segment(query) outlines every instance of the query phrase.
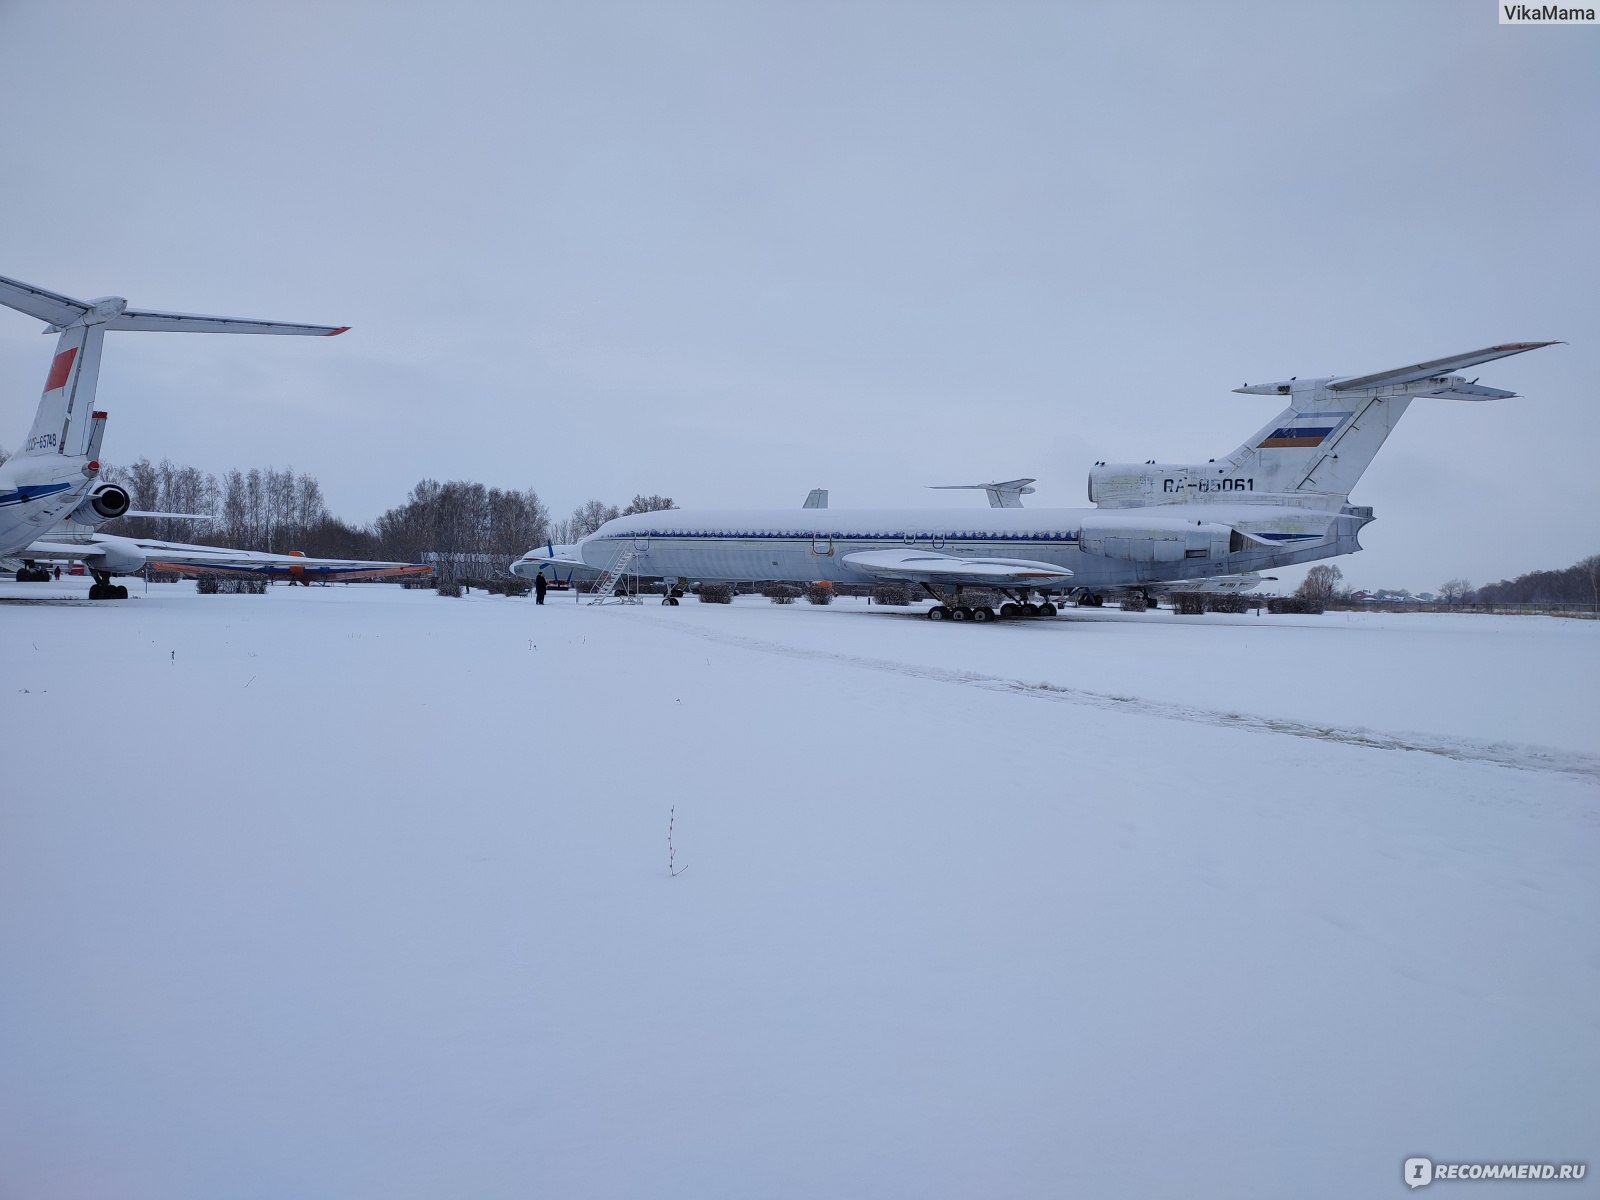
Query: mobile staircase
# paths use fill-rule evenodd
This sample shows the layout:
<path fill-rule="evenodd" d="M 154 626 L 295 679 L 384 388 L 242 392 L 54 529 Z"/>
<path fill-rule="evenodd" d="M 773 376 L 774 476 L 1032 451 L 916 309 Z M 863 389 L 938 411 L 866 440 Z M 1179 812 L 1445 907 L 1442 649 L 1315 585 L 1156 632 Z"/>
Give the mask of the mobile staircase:
<path fill-rule="evenodd" d="M 616 596 L 616 587 L 627 574 L 640 552 L 635 546 L 630 545 L 623 549 L 601 577 L 590 594 L 587 604 L 594 605 L 608 602 L 638 604 L 643 603 L 638 594 L 637 580 L 629 595 Z"/>

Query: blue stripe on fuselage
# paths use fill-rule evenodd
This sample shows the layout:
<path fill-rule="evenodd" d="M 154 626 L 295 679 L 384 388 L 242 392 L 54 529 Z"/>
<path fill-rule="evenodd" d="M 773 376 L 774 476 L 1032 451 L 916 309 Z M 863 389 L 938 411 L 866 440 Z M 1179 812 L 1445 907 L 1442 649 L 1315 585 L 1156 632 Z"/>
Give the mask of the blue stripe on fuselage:
<path fill-rule="evenodd" d="M 50 496 L 71 489 L 74 485 L 68 482 L 33 485 L 21 485 L 18 489 L 0 494 L 0 506 L 30 502 Z"/>

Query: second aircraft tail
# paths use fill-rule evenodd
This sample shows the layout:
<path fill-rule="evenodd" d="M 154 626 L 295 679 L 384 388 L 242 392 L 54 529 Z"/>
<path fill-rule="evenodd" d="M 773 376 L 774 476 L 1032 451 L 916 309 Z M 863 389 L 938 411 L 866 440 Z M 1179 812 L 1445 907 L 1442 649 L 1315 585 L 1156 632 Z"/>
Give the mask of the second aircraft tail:
<path fill-rule="evenodd" d="M 316 335 L 328 336 L 344 332 L 346 328 L 130 309 L 120 296 L 83 301 L 0 276 L 0 304 L 43 320 L 59 336 L 33 424 L 17 456 L 62 455 L 72 457 L 92 456 L 94 402 L 104 334 L 108 330 L 126 330 Z"/>

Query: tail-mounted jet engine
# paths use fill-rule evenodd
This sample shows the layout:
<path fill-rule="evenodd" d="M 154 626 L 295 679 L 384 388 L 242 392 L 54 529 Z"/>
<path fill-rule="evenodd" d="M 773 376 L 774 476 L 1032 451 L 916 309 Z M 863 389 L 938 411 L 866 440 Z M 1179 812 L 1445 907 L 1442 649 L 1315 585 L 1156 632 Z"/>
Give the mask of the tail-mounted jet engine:
<path fill-rule="evenodd" d="M 131 497 L 125 489 L 113 483 L 103 483 L 93 487 L 70 515 L 70 520 L 91 525 L 98 525 L 125 515 L 131 507 Z"/>
<path fill-rule="evenodd" d="M 1086 553 L 1137 562 L 1165 563 L 1200 558 L 1222 558 L 1247 548 L 1247 539 L 1235 529 L 1218 523 L 1147 517 L 1136 520 L 1120 516 L 1085 519 L 1079 531 L 1079 548 Z"/>

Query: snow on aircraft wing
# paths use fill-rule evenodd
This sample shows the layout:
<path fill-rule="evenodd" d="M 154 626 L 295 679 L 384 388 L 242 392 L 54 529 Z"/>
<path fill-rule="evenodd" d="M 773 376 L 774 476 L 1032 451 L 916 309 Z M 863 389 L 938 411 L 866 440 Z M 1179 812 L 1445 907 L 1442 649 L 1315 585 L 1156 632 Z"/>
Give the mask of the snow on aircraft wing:
<path fill-rule="evenodd" d="M 840 561 L 878 577 L 928 583 L 1006 586 L 1034 586 L 1052 584 L 1070 579 L 1073 573 L 1066 568 L 1047 563 L 1020 559 L 988 558 L 968 558 L 927 551 L 905 550 L 859 551 L 844 555 Z"/>
<path fill-rule="evenodd" d="M 23 561 L 39 559 L 50 560 L 76 560 L 83 559 L 87 551 L 93 559 L 95 547 L 88 545 L 77 545 L 66 543 L 54 543 L 46 541 L 36 541 L 6 557 L 8 561 Z"/>
<path fill-rule="evenodd" d="M 63 326 L 79 319 L 92 306 L 81 301 L 6 277 L 0 277 L 0 302 L 54 326 Z"/>
<path fill-rule="evenodd" d="M 173 332 L 223 332 L 243 334 L 295 334 L 311 336 L 334 336 L 347 331 L 349 326 L 334 327 L 285 322 L 208 316 L 202 315 L 128 309 L 107 323 L 106 328 L 113 330 L 166 331 Z"/>
<path fill-rule="evenodd" d="M 37 541 L 13 556 L 21 559 L 80 560 L 94 567 L 108 566 L 116 573 L 133 573 L 143 568 L 136 563 L 139 556 L 152 568 L 186 574 L 250 574 L 276 578 L 376 578 L 423 574 L 432 571 L 432 566 L 382 561 L 328 559 L 196 545 L 96 534 L 88 543 Z"/>
<path fill-rule="evenodd" d="M 330 336 L 345 332 L 348 328 L 262 320 L 232 318 L 148 310 L 125 309 L 105 323 L 106 329 L 190 332 L 217 332 Z M 98 308 L 96 302 L 79 300 L 0 275 L 0 302 L 46 322 L 52 330 L 58 331 L 83 319 Z"/>
<path fill-rule="evenodd" d="M 1355 390 L 1408 383 L 1555 344 L 1563 343 L 1547 341 L 1543 342 L 1509 343 L 1363 376 L 1333 380 L 1326 385 L 1332 391 Z M 1512 395 L 1504 392 L 1498 398 Z"/>
<path fill-rule="evenodd" d="M 278 578 L 377 578 L 424 574 L 433 571 L 430 565 L 366 560 L 322 559 L 293 554 L 279 554 L 180 544 L 140 539 L 138 544 L 154 569 L 187 574 L 246 574 Z"/>

